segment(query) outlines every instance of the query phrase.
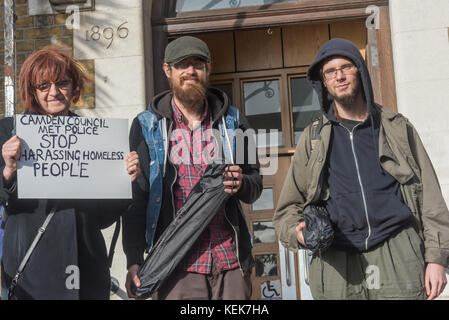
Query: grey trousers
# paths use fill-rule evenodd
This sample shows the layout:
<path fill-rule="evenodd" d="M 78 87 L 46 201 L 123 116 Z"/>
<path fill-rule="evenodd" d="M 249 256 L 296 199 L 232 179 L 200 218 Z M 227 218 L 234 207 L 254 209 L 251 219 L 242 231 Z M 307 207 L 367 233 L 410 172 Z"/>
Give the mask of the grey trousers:
<path fill-rule="evenodd" d="M 153 296 L 153 300 L 246 300 L 250 299 L 252 286 L 251 285 L 250 275 L 243 275 L 239 268 L 218 273 L 213 271 L 211 274 L 207 275 L 182 271 L 178 271 L 168 280 L 167 280 Z"/>

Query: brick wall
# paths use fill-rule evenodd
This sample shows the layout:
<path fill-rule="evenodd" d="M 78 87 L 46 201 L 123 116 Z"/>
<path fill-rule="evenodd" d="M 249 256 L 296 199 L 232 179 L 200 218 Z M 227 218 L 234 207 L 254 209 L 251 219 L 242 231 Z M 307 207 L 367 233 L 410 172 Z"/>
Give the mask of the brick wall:
<path fill-rule="evenodd" d="M 64 47 L 71 56 L 73 52 L 73 34 L 72 30 L 66 27 L 67 14 L 62 14 L 31 16 L 28 15 L 28 0 L 16 0 L 16 13 L 17 17 L 16 26 L 16 56 L 17 80 L 22 65 L 26 58 L 33 52 L 51 44 Z M 83 68 L 87 77 L 89 80 L 87 84 L 83 95 L 76 105 L 72 109 L 81 108 L 94 108 L 95 104 L 94 61 L 92 60 L 79 61 Z M 0 2 L 0 57 L 1 61 L 0 66 L 0 117 L 4 117 L 4 27 L 4 2 Z M 23 111 L 19 96 L 17 99 L 17 112 Z"/>

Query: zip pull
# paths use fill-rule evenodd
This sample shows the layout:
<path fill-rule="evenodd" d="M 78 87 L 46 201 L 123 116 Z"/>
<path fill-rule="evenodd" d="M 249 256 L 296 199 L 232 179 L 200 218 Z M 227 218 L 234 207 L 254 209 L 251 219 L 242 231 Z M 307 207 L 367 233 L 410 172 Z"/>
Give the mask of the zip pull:
<path fill-rule="evenodd" d="M 350 135 L 351 140 L 352 140 L 354 133 L 355 130 L 361 123 L 356 124 L 352 129 L 353 130 L 350 130 L 346 127 L 340 123 L 338 124 L 342 127 L 346 130 L 347 130 Z"/>

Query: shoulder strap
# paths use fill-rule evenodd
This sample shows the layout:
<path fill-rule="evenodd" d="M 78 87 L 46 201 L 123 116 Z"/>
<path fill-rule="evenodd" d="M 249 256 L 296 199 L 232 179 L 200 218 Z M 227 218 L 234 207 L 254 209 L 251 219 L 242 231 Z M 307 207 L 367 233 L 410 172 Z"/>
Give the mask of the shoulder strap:
<path fill-rule="evenodd" d="M 121 227 L 121 218 L 119 217 L 116 222 L 116 223 L 113 235 L 110 246 L 108 257 L 108 263 L 110 269 L 112 266 L 113 259 L 115 250 L 115 248 L 119 235 Z"/>
<path fill-rule="evenodd" d="M 321 115 L 317 118 L 315 118 L 309 128 L 310 149 L 311 153 L 314 150 L 319 140 L 320 141 L 321 140 L 320 131 L 323 124 L 323 116 Z"/>
<path fill-rule="evenodd" d="M 34 239 L 21 262 L 15 275 L 12 280 L 11 286 L 10 286 L 8 294 L 8 298 L 9 300 L 13 297 L 15 288 L 17 285 L 19 279 L 34 250 L 45 231 L 47 227 L 54 215 L 56 210 L 56 205 L 54 205 L 50 212 L 47 216 L 42 226 L 38 230 L 37 234 Z"/>

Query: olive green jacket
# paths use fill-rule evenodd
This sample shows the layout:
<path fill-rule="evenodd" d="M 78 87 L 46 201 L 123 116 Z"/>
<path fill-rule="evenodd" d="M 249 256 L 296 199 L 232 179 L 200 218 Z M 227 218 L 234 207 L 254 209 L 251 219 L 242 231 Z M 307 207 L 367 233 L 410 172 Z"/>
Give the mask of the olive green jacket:
<path fill-rule="evenodd" d="M 415 219 L 415 224 L 424 243 L 425 251 L 425 261 L 437 263 L 446 267 L 449 265 L 449 213 L 441 192 L 438 180 L 433 167 L 417 132 L 411 123 L 403 116 L 380 106 L 376 104 L 375 109 L 380 114 L 381 124 L 379 132 L 379 160 L 384 170 L 391 174 L 401 185 L 402 194 Z M 308 204 L 329 199 L 329 188 L 324 178 L 324 170 L 331 134 L 331 122 L 323 115 L 323 123 L 320 133 L 320 140 L 312 142 L 317 144 L 312 148 L 310 137 L 311 131 L 310 126 L 305 129 L 299 141 L 282 189 L 273 221 L 274 226 L 281 242 L 284 246 L 292 250 L 296 250 L 300 247 L 296 237 L 296 227 L 303 219 L 302 209 Z"/>

